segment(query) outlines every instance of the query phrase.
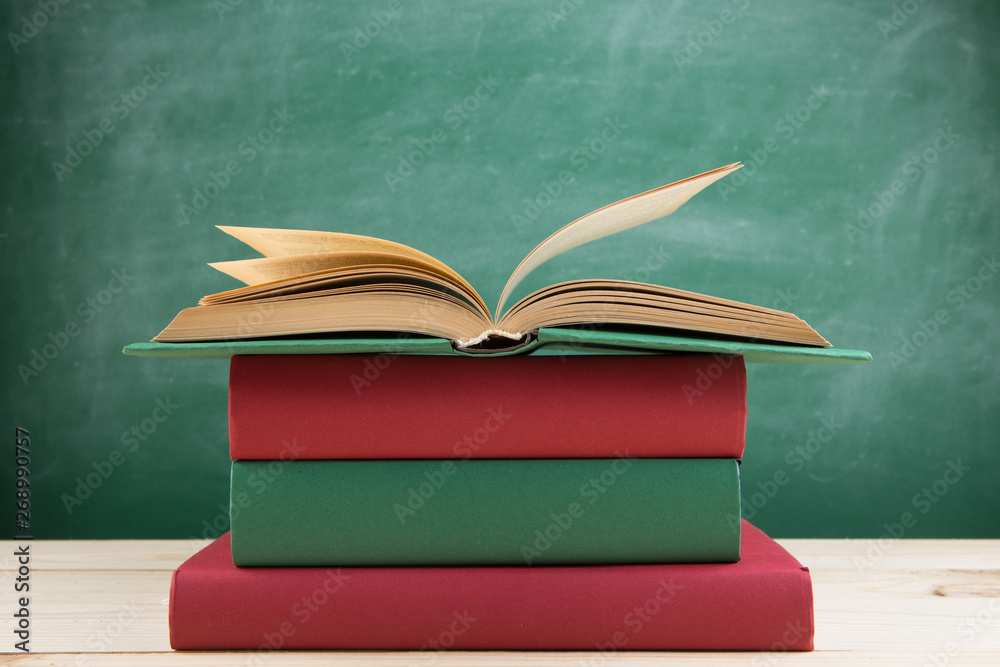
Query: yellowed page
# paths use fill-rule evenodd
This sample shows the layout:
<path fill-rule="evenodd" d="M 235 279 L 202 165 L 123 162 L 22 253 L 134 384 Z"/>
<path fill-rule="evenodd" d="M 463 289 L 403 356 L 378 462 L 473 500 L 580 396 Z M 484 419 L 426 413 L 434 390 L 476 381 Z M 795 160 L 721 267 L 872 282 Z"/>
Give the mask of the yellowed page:
<path fill-rule="evenodd" d="M 499 319 L 505 302 L 516 287 L 525 277 L 546 261 L 568 250 L 609 235 L 670 215 L 693 196 L 712 183 L 741 167 L 740 162 L 729 165 L 634 196 L 606 206 L 582 217 L 558 230 L 532 250 L 514 271 L 503 290 L 496 312 L 496 318 Z"/>
<path fill-rule="evenodd" d="M 481 331 L 485 323 L 481 316 L 456 300 L 448 299 L 429 299 L 427 294 L 403 286 L 402 290 L 346 293 L 287 300 L 281 299 L 187 308 L 179 313 L 174 319 L 154 340 L 164 342 L 211 340 L 227 340 L 305 334 L 323 334 L 331 332 L 370 331 L 412 332 L 451 339 L 470 337 Z"/>
<path fill-rule="evenodd" d="M 384 291 L 392 291 L 405 285 L 407 289 L 413 289 L 415 280 L 425 290 L 427 285 L 433 285 L 431 292 L 442 298 L 456 298 L 481 314 L 487 327 L 493 322 L 486 307 L 452 281 L 423 267 L 394 264 L 365 264 L 360 266 L 350 265 L 334 269 L 295 275 L 291 278 L 242 287 L 202 297 L 198 304 L 203 306 L 266 300 L 280 299 L 309 298 L 335 289 L 342 290 L 348 286 L 352 289 L 364 287 Z M 275 261 L 283 258 L 268 258 L 260 261 Z"/>
<path fill-rule="evenodd" d="M 427 269 L 425 262 L 390 253 L 364 252 L 324 252 L 316 253 L 210 263 L 210 266 L 251 286 L 293 278 L 314 272 L 371 265 L 395 265 Z"/>
<path fill-rule="evenodd" d="M 269 258 L 284 256 L 336 252 L 369 253 L 389 253 L 418 260 L 466 288 L 471 294 L 476 294 L 474 288 L 454 270 L 431 256 L 403 244 L 367 236 L 323 231 L 223 226 L 216 227 L 243 242 Z"/>

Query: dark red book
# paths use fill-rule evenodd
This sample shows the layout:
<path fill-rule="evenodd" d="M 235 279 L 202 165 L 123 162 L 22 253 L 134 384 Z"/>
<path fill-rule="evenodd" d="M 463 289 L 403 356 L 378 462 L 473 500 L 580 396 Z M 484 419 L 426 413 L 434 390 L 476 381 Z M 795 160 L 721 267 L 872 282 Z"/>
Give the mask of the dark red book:
<path fill-rule="evenodd" d="M 746 374 L 742 356 L 717 355 L 672 355 L 467 358 L 438 356 L 391 356 L 384 355 L 239 355 L 232 357 L 229 387 L 230 450 L 232 459 L 538 458 L 741 458 L 744 450 L 746 413 Z"/>
<path fill-rule="evenodd" d="M 173 574 L 169 608 L 171 646 L 176 649 L 273 650 L 277 649 L 516 650 L 572 649 L 581 650 L 812 650 L 814 633 L 812 593 L 809 570 L 757 528 L 743 522 L 742 561 L 731 564 L 697 564 L 522 567 L 238 568 L 233 565 L 228 533 L 185 561 Z"/>

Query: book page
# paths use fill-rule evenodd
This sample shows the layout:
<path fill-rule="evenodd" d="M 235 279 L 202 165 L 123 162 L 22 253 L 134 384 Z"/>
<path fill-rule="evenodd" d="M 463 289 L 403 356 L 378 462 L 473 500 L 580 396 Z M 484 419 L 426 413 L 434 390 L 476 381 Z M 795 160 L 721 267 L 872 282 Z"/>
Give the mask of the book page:
<path fill-rule="evenodd" d="M 334 289 L 341 290 L 350 287 L 362 287 L 386 291 L 391 291 L 404 285 L 419 285 L 430 290 L 439 298 L 456 298 L 480 314 L 487 325 L 492 323 L 491 317 L 486 307 L 445 277 L 421 267 L 383 264 L 352 265 L 298 275 L 285 279 L 248 286 L 202 297 L 198 305 L 214 305 L 262 300 L 306 298 L 322 294 Z M 272 261 L 283 258 L 268 258 Z"/>
<path fill-rule="evenodd" d="M 529 274 L 546 261 L 570 249 L 633 227 L 641 225 L 671 214 L 692 197 L 706 187 L 742 166 L 739 162 L 648 191 L 606 206 L 582 217 L 558 230 L 532 250 L 516 269 L 509 279 L 501 294 L 495 317 L 500 318 L 504 304 L 517 285 Z"/>
<path fill-rule="evenodd" d="M 250 246 L 268 258 L 295 255 L 336 252 L 371 253 L 389 253 L 418 260 L 434 268 L 439 273 L 458 283 L 474 294 L 474 288 L 454 270 L 431 256 L 403 244 L 367 236 L 323 231 L 217 226 L 217 228 Z"/>
<path fill-rule="evenodd" d="M 826 347 L 831 345 L 806 323 L 792 314 L 660 286 L 624 281 L 603 280 L 596 281 L 584 280 L 557 284 L 529 295 L 510 308 L 498 324 L 506 331 L 529 331 L 551 326 L 605 324 L 651 326 L 753 339 L 757 342 L 778 342 Z"/>
<path fill-rule="evenodd" d="M 456 299 L 429 297 L 430 292 L 403 285 L 387 290 L 355 291 L 295 299 L 277 299 L 192 307 L 181 311 L 167 327 L 152 340 L 160 342 L 223 341 L 295 335 L 369 331 L 408 332 L 450 339 L 474 337 L 489 323 L 486 318 Z"/>
<path fill-rule="evenodd" d="M 418 268 L 429 270 L 425 262 L 390 253 L 364 252 L 323 252 L 316 253 L 209 263 L 210 266 L 250 286 L 285 280 L 321 271 L 378 265 L 395 265 Z M 441 275 L 438 270 L 431 273 Z"/>

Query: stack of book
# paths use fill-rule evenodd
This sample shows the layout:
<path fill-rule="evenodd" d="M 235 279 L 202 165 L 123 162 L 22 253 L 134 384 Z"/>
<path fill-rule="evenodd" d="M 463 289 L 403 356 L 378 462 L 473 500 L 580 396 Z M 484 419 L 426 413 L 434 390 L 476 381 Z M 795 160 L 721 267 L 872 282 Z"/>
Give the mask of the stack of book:
<path fill-rule="evenodd" d="M 811 588 L 808 571 L 763 533 L 740 520 L 739 462 L 744 450 L 746 375 L 741 356 L 688 355 L 467 358 L 422 356 L 266 355 L 233 357 L 230 371 L 231 531 L 183 564 L 174 574 L 170 603 L 171 645 L 178 649 L 793 649 L 810 650 L 813 633 Z"/>
<path fill-rule="evenodd" d="M 806 323 L 789 313 L 651 284 L 616 280 L 577 280 L 549 286 L 504 307 L 528 273 L 566 250 L 673 213 L 697 192 L 741 166 L 737 163 L 647 192 L 590 213 L 551 235 L 523 259 L 502 290 L 494 316 L 468 281 L 434 257 L 398 243 L 348 234 L 298 230 L 221 228 L 263 254 L 263 258 L 212 264 L 247 286 L 203 298 L 197 307 L 185 309 L 152 342 L 129 345 L 127 354 L 168 357 L 230 357 L 231 531 L 182 564 L 174 574 L 170 599 L 170 642 L 177 649 L 639 649 L 810 650 L 814 633 L 809 572 L 766 535 L 741 519 L 739 473 L 746 419 L 746 361 L 806 363 L 865 362 L 872 358 L 865 352 L 835 349 Z"/>

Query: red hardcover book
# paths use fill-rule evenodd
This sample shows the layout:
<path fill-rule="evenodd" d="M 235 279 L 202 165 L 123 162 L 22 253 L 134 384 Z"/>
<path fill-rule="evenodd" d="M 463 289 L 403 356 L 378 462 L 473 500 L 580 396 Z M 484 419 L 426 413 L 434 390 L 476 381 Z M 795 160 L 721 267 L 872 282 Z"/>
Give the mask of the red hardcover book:
<path fill-rule="evenodd" d="M 436 356 L 391 356 L 383 355 L 235 355 L 231 361 L 229 389 L 230 452 L 233 459 L 538 458 L 606 458 L 624 455 L 639 458 L 743 458 L 746 415 L 746 374 L 742 356 L 672 355 L 469 358 Z"/>
<path fill-rule="evenodd" d="M 169 608 L 171 646 L 176 649 L 273 650 L 277 649 L 514 650 L 574 649 L 579 650 L 812 650 L 814 632 L 811 581 L 807 568 L 759 530 L 743 522 L 742 561 L 732 564 L 696 564 L 528 567 L 236 568 L 232 562 L 228 533 L 183 563 L 173 574 Z"/>

